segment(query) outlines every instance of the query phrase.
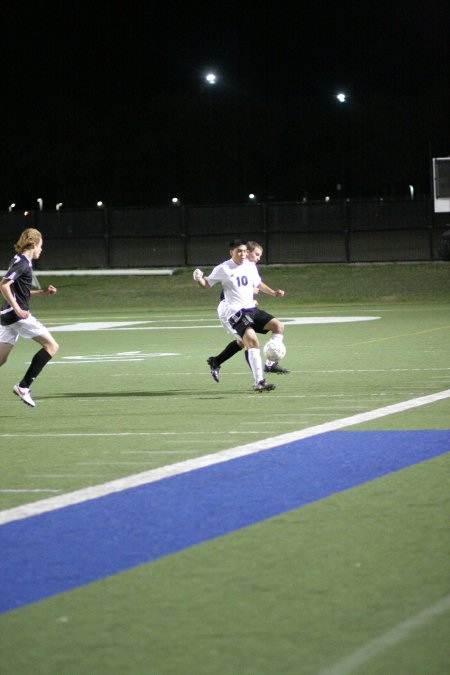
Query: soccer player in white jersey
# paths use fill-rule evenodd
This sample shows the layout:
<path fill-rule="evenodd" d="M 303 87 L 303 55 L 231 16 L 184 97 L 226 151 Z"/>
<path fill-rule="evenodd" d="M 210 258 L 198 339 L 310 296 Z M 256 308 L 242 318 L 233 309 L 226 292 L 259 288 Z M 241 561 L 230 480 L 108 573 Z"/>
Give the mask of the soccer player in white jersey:
<path fill-rule="evenodd" d="M 205 277 L 201 269 L 196 269 L 193 274 L 193 279 L 204 288 L 209 288 L 217 283 L 221 283 L 225 299 L 225 314 L 229 326 L 242 340 L 247 353 L 249 365 L 252 371 L 254 380 L 253 389 L 257 392 L 273 391 L 275 385 L 267 383 L 263 376 L 263 368 L 258 338 L 255 331 L 261 327 L 255 321 L 255 314 L 257 310 L 254 299 L 254 288 L 261 288 L 262 280 L 255 264 L 247 260 L 247 246 L 244 240 L 235 240 L 230 243 L 230 259 L 215 267 L 209 275 Z M 265 292 L 276 297 L 285 294 L 280 289 L 274 290 L 265 285 Z"/>
<path fill-rule="evenodd" d="M 231 329 L 228 325 L 226 317 L 226 303 L 223 291 L 221 292 L 221 300 L 218 306 L 217 311 L 220 320 L 226 331 L 233 334 L 235 339 L 228 343 L 224 349 L 217 355 L 208 357 L 207 362 L 210 368 L 211 375 L 216 382 L 219 382 L 219 373 L 221 365 L 237 353 L 241 352 L 244 346 L 242 340 L 235 330 Z M 272 339 L 282 341 L 284 332 L 284 324 L 272 315 L 265 312 L 258 307 L 256 314 L 256 322 L 259 327 L 257 331 L 259 333 L 266 334 L 272 330 Z M 263 249 L 262 245 L 255 241 L 247 241 L 247 259 L 255 264 L 259 263 L 263 253 Z M 278 362 L 266 359 L 264 366 L 264 373 L 288 374 L 289 370 L 280 366 Z M 260 290 L 264 293 L 267 285 L 263 282 L 259 288 L 254 289 L 254 294 L 258 294 Z M 247 352 L 245 354 L 247 358 Z"/>
<path fill-rule="evenodd" d="M 34 356 L 29 367 L 21 381 L 13 387 L 13 392 L 27 405 L 35 408 L 35 403 L 30 393 L 31 384 L 51 358 L 58 352 L 59 346 L 45 326 L 32 315 L 29 310 L 29 303 L 30 295 L 54 294 L 58 290 L 50 284 L 47 289 L 31 290 L 32 278 L 32 261 L 40 257 L 42 250 L 43 242 L 41 233 L 37 229 L 27 228 L 22 233 L 15 247 L 16 253 L 12 259 L 5 275 L 0 282 L 0 290 L 4 300 L 1 310 L 0 339 L 0 366 L 4 364 L 19 337 L 31 338 L 40 344 L 41 348 Z"/>

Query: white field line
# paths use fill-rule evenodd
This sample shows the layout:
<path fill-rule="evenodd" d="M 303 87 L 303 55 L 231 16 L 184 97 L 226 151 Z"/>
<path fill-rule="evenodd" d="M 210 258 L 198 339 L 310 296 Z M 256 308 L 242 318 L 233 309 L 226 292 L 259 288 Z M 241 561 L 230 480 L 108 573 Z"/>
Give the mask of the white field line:
<path fill-rule="evenodd" d="M 121 455 L 149 455 L 151 458 L 154 455 L 188 455 L 191 450 L 121 450 Z"/>
<path fill-rule="evenodd" d="M 34 474 L 24 475 L 25 478 L 38 478 L 42 479 L 43 478 L 48 478 L 52 479 L 57 478 L 80 478 L 81 476 L 85 478 L 94 478 L 98 479 L 100 477 L 105 477 L 109 474 L 88 473 L 90 474 L 71 473 L 73 474 L 67 473 L 62 473 L 56 474 Z"/>
<path fill-rule="evenodd" d="M 147 464 L 151 463 L 154 464 L 154 462 L 148 462 L 154 458 L 150 456 L 139 460 L 131 459 L 110 461 L 108 458 L 101 460 L 91 460 L 81 461 L 75 462 L 75 466 L 100 466 L 105 465 L 112 466 L 116 465 L 141 464 Z"/>
<path fill-rule="evenodd" d="M 210 436 L 215 435 L 222 437 L 225 435 L 242 435 L 257 434 L 260 432 L 254 430 L 242 431 L 230 430 L 232 431 L 203 431 L 181 432 L 83 432 L 59 432 L 15 433 L 1 433 L 0 437 L 17 438 L 57 438 L 61 437 L 65 438 L 78 437 L 138 437 L 143 436 L 174 437 L 175 443 L 183 442 L 183 438 L 187 436 L 195 437 L 201 435 L 207 435 L 209 438 L 204 442 L 210 442 Z M 197 438 L 195 442 L 201 442 Z M 180 442 L 179 436 L 183 437 Z M 192 442 L 192 440 L 188 440 L 185 442 Z"/>
<path fill-rule="evenodd" d="M 155 324 L 155 320 L 146 320 L 106 321 L 98 321 L 90 321 L 82 322 L 78 321 L 72 324 L 65 323 L 61 324 L 51 325 L 52 332 L 71 332 L 86 331 L 109 330 L 179 330 L 213 328 L 221 328 L 219 321 L 213 325 L 181 325 L 164 326 L 158 325 L 148 325 Z M 378 316 L 341 316 L 307 317 L 290 317 L 283 320 L 288 326 L 295 325 L 322 324 L 370 321 L 382 318 Z"/>
<path fill-rule="evenodd" d="M 343 323 L 369 321 L 380 319 L 382 317 L 376 316 L 352 316 L 336 317 L 332 316 L 324 317 L 313 317 L 292 317 L 284 320 L 285 325 L 289 327 L 295 325 L 331 324 L 338 323 Z M 128 326 L 117 326 L 116 330 L 180 330 L 190 329 L 222 328 L 222 325 L 214 324 L 215 325 L 189 326 L 160 326 L 136 325 L 132 327 Z M 73 330 L 70 326 L 64 330 Z M 137 324 L 146 322 L 134 322 Z M 76 330 L 85 330 L 78 328 Z M 364 343 L 355 343 L 358 344 L 366 344 Z M 53 328 L 52 331 L 58 329 Z"/>
<path fill-rule="evenodd" d="M 15 489 L 11 488 L 12 489 L 0 489 L 0 493 L 53 493 L 57 493 L 62 491 L 59 489 L 49 489 L 41 488 L 37 489 L 25 488 L 19 488 Z"/>
<path fill-rule="evenodd" d="M 428 623 L 437 617 L 450 610 L 450 595 L 447 595 L 436 603 L 426 608 L 393 628 L 374 640 L 370 641 L 347 657 L 328 668 L 320 671 L 317 675 L 348 675 L 354 670 L 376 657 L 387 649 L 394 646 L 402 640 L 406 638 L 415 630 Z"/>
<path fill-rule="evenodd" d="M 119 276 L 135 276 L 139 275 L 152 276 L 162 276 L 173 275 L 177 268 L 166 268 L 144 269 L 139 268 L 121 269 L 93 269 L 63 270 L 41 271 L 35 272 L 36 276 Z"/>
<path fill-rule="evenodd" d="M 199 457 L 121 478 L 99 485 L 81 489 L 73 492 L 8 509 L 0 512 L 0 525 L 87 501 L 166 478 L 259 452 L 283 444 L 296 441 L 324 433 L 367 422 L 379 418 L 405 411 L 445 399 L 450 398 L 450 388 L 443 391 L 409 400 L 317 425 L 301 430 L 284 434 Z"/>

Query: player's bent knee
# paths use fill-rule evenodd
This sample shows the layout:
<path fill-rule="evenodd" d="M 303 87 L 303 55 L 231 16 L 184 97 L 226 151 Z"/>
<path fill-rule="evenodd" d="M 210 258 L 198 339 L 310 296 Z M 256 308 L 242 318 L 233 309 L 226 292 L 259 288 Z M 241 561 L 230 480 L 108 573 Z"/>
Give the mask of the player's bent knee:
<path fill-rule="evenodd" d="M 247 349 L 251 349 L 254 348 L 259 349 L 259 341 L 254 339 L 249 339 L 246 344 Z"/>
<path fill-rule="evenodd" d="M 8 358 L 10 352 L 11 351 L 7 349 L 5 350 L 2 349 L 0 355 L 0 367 L 5 364 Z"/>
<path fill-rule="evenodd" d="M 59 345 L 56 341 L 52 339 L 53 340 L 46 340 L 45 342 L 41 342 L 42 347 L 46 350 L 51 357 L 52 357 L 57 353 L 59 349 Z"/>
<path fill-rule="evenodd" d="M 274 318 L 263 327 L 267 330 L 269 330 L 274 333 L 278 333 L 283 334 L 284 332 L 284 324 L 279 320 Z"/>
<path fill-rule="evenodd" d="M 50 347 L 49 352 L 52 355 L 50 356 L 54 356 L 57 353 L 59 349 L 59 344 L 56 342 L 54 340 Z"/>

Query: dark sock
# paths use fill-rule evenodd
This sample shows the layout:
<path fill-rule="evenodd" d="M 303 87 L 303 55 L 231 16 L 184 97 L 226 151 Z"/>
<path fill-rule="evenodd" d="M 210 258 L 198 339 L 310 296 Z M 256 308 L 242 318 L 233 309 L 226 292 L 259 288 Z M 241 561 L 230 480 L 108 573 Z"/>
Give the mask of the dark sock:
<path fill-rule="evenodd" d="M 29 388 L 44 367 L 52 357 L 43 347 L 34 356 L 29 367 L 19 385 L 20 387 L 25 388 Z"/>
<path fill-rule="evenodd" d="M 242 347 L 235 341 L 231 341 L 219 355 L 214 358 L 218 363 L 220 365 L 229 359 L 236 354 L 241 351 Z"/>

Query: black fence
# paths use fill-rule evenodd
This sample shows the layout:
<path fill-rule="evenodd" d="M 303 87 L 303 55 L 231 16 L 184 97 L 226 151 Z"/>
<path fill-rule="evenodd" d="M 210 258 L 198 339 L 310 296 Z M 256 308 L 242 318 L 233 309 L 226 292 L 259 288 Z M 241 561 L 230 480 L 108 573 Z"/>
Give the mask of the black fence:
<path fill-rule="evenodd" d="M 0 214 L 0 242 L 2 259 L 5 266 L 14 244 L 24 227 L 36 227 L 43 232 L 45 255 L 41 266 L 47 270 L 66 269 L 103 269 L 176 267 L 215 264 L 227 255 L 229 240 L 237 237 L 256 240 L 264 246 L 264 264 L 423 261 L 441 259 L 443 234 L 449 229 L 450 214 L 435 214 L 429 199 L 410 201 L 356 201 L 197 206 L 139 208 L 99 208 L 88 210 L 47 210 L 30 212 L 26 215 L 15 211 Z"/>

